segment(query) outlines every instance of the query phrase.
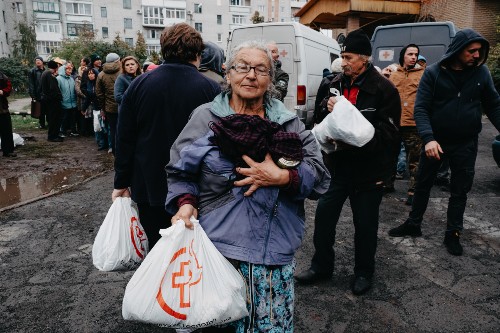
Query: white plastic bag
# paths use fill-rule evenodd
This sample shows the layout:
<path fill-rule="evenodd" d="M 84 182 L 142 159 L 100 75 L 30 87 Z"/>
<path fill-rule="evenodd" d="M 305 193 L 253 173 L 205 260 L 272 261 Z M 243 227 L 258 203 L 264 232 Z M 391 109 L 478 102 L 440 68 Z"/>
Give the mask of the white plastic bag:
<path fill-rule="evenodd" d="M 92 251 L 93 263 L 95 267 L 102 271 L 125 270 L 133 269 L 140 265 L 146 256 L 148 251 L 148 242 L 146 234 L 139 221 L 137 212 L 132 206 L 131 198 L 127 197 L 118 197 L 111 206 L 95 238 Z"/>
<path fill-rule="evenodd" d="M 336 150 L 336 146 L 330 142 L 333 140 L 338 140 L 353 146 L 361 147 L 367 143 L 373 138 L 375 131 L 373 126 L 361 113 L 358 109 L 343 96 L 335 96 L 337 100 L 332 111 L 324 118 L 322 122 L 314 127 L 312 131 L 324 152 L 330 153 Z M 333 89 L 332 93 L 338 93 L 337 89 Z"/>
<path fill-rule="evenodd" d="M 100 115 L 100 111 L 98 110 L 93 110 L 93 124 L 94 132 L 100 132 L 101 130 L 100 119 L 99 121 Z"/>
<path fill-rule="evenodd" d="M 179 221 L 167 229 L 159 230 L 162 237 L 156 244 L 145 260 L 137 270 L 127 285 L 123 301 L 122 314 L 124 319 L 160 324 L 164 327 L 179 328 L 199 328 L 231 322 L 247 316 L 246 301 L 246 288 L 243 278 L 227 259 L 222 256 L 209 239 L 196 219 L 192 218 L 194 229 L 187 229 L 183 221 Z"/>

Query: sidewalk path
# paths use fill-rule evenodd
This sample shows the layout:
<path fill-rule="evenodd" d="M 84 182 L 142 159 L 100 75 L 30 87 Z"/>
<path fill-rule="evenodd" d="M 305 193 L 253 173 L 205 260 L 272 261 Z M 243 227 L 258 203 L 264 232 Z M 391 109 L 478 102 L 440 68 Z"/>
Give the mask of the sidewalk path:
<path fill-rule="evenodd" d="M 11 114 L 31 115 L 31 111 L 30 108 L 31 98 L 29 97 L 25 98 L 20 98 L 15 100 L 9 101 L 9 110 Z M 25 107 L 28 106 L 27 108 Z"/>

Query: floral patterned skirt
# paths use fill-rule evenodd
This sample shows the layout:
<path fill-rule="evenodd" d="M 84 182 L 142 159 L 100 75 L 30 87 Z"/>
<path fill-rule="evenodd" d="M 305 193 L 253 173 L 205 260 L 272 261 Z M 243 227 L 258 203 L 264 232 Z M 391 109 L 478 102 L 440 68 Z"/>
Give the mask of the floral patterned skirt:
<path fill-rule="evenodd" d="M 250 315 L 229 325 L 236 328 L 236 333 L 258 333 L 262 332 L 283 333 L 289 333 L 293 332 L 294 292 L 294 280 L 293 276 L 295 268 L 295 260 L 291 264 L 279 266 L 272 266 L 260 265 L 243 262 L 238 263 L 238 269 L 244 277 L 247 287 L 247 307 Z"/>

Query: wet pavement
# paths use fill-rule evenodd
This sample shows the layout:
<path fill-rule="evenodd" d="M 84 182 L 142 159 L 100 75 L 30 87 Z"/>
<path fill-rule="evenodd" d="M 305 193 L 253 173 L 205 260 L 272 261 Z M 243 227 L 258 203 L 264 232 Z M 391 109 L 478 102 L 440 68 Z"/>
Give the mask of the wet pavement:
<path fill-rule="evenodd" d="M 396 193 L 385 196 L 382 203 L 374 287 L 364 296 L 354 297 L 349 289 L 353 266 L 353 238 L 352 215 L 347 202 L 337 227 L 335 272 L 332 279 L 312 286 L 296 286 L 295 321 L 295 332 L 355 333 L 360 332 L 489 332 L 500 333 L 500 172 L 491 155 L 491 143 L 497 132 L 486 119 L 480 141 L 475 180 L 469 199 L 464 219 L 465 229 L 461 239 L 464 249 L 463 257 L 450 256 L 442 243 L 445 225 L 448 193 L 437 188 L 433 189 L 423 226 L 423 238 L 391 238 L 386 234 L 389 229 L 404 221 L 410 209 L 399 200 L 405 195 L 407 181 L 396 181 Z M 107 172 L 100 176 L 39 200 L 0 213 L 0 332 L 173 332 L 153 325 L 124 321 L 121 315 L 121 304 L 125 287 L 134 272 L 101 272 L 92 266 L 91 252 L 93 240 L 111 204 L 113 172 Z M 296 256 L 298 271 L 308 267 L 313 252 L 312 239 L 315 202 L 308 200 L 306 206 L 307 228 L 303 244 Z"/>

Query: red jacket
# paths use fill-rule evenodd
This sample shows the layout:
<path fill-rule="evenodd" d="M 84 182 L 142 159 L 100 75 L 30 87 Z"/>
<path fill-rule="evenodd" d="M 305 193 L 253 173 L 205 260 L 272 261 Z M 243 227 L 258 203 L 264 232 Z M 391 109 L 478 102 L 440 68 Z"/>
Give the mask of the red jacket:
<path fill-rule="evenodd" d="M 1 105 L 0 113 L 8 113 L 8 102 L 7 98 L 10 94 L 12 90 L 12 87 L 10 79 L 4 74 L 0 71 L 0 88 L 3 92 L 3 93 L 0 97 L 0 107 Z"/>

